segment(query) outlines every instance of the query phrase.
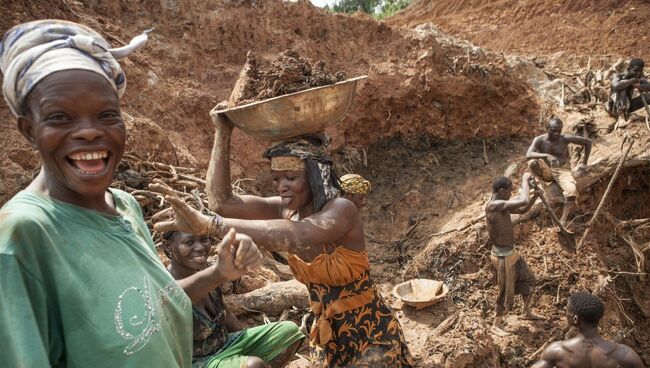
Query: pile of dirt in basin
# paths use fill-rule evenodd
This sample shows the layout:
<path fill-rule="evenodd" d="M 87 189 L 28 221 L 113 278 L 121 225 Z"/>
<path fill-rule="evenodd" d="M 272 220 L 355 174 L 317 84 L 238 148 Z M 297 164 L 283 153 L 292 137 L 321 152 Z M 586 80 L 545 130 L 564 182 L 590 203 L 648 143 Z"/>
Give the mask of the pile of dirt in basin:
<path fill-rule="evenodd" d="M 325 62 L 321 60 L 315 61 L 302 57 L 295 50 L 286 50 L 273 59 L 266 69 L 261 68 L 255 54 L 251 51 L 247 55 L 247 60 L 236 83 L 228 103 L 229 107 L 244 105 L 250 103 L 288 94 L 316 87 L 337 83 L 346 79 L 346 75 L 342 72 L 332 72 L 327 69 Z"/>

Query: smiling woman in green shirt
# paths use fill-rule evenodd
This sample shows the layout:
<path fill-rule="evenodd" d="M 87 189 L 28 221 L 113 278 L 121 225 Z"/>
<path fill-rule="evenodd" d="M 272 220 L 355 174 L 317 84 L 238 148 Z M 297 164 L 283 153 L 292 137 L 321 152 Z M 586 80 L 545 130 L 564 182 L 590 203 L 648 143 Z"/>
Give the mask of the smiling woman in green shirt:
<path fill-rule="evenodd" d="M 0 339 L 2 343 L 0 367 L 190 367 L 192 358 L 192 304 L 186 293 L 198 288 L 210 288 L 218 273 L 215 266 L 189 280 L 175 281 L 160 262 L 139 206 L 132 196 L 119 190 L 108 188 L 125 149 L 126 129 L 121 117 L 119 101 L 126 84 L 125 76 L 115 58 L 127 55 L 146 41 L 146 35 L 137 36 L 128 46 L 111 50 L 105 40 L 93 30 L 78 24 L 55 20 L 47 20 L 22 24 L 7 31 L 0 45 L 0 65 L 3 75 L 3 96 L 17 119 L 20 132 L 39 153 L 42 165 L 40 172 L 29 186 L 10 200 L 0 211 Z M 254 244 L 246 249 L 258 252 Z"/>

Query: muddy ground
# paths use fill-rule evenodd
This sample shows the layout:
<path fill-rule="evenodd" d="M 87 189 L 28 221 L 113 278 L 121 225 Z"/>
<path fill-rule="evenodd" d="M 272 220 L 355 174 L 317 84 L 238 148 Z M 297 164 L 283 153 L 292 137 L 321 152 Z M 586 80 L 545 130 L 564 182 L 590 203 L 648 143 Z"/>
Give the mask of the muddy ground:
<path fill-rule="evenodd" d="M 218 102 L 227 99 L 250 50 L 268 62 L 285 49 L 296 49 L 302 56 L 326 62 L 330 70 L 346 72 L 347 76 L 369 75 L 361 84 L 351 112 L 327 132 L 333 137 L 337 166 L 341 173 L 357 172 L 372 180 L 373 187 L 364 216 L 373 276 L 397 312 L 418 367 L 526 367 L 546 341 L 565 337 L 563 310 L 566 298 L 572 291 L 588 289 L 604 298 L 607 309 L 601 332 L 607 337 L 629 344 L 650 364 L 650 291 L 644 274 L 650 271 L 642 256 L 649 252 L 650 231 L 641 220 L 650 217 L 648 172 L 650 135 L 642 114 L 617 128 L 600 106 L 599 91 L 606 89 L 605 72 L 620 58 L 636 56 L 636 45 L 625 42 L 624 26 L 638 18 L 634 9 L 646 9 L 641 2 L 602 2 L 597 6 L 563 9 L 589 24 L 605 22 L 618 31 L 607 35 L 610 47 L 593 41 L 603 34 L 568 33 L 570 15 L 551 17 L 538 27 L 558 26 L 560 30 L 540 38 L 522 27 L 532 27 L 541 16 L 557 9 L 556 2 L 532 2 L 513 8 L 506 2 L 459 2 L 453 7 L 424 7 L 428 2 L 418 1 L 386 24 L 362 15 L 329 14 L 304 2 L 211 0 L 198 3 L 187 0 L 137 3 L 112 0 L 61 1 L 53 4 L 9 0 L 0 18 L 2 30 L 23 21 L 52 16 L 82 22 L 102 31 L 115 46 L 155 24 L 149 45 L 123 63 L 130 83 L 122 107 L 129 130 L 129 151 L 140 158 L 195 169 L 182 172 L 198 177 L 206 167 L 214 131 L 207 112 Z M 628 161 L 613 189 L 606 213 L 595 223 L 585 247 L 573 255 L 560 247 L 547 212 L 517 227 L 518 247 L 538 277 L 533 310 L 548 317 L 547 321 L 527 321 L 511 315 L 505 325 L 512 334 L 504 338 L 489 334 L 496 288 L 492 283 L 483 221 L 473 221 L 481 215 L 494 176 L 509 173 L 517 186 L 525 167 L 524 153 L 532 137 L 542 132 L 546 120 L 556 114 L 566 121 L 565 133 L 588 134 L 595 139 L 591 173 L 581 180 L 582 191 L 574 227 L 581 236 L 605 189 L 620 156 L 624 135 L 636 136 Z M 37 155 L 23 142 L 6 107 L 0 107 L 0 174 L 0 204 L 28 184 L 38 164 Z M 250 193 L 269 194 L 268 163 L 260 158 L 265 145 L 235 131 L 231 168 L 240 188 Z M 391 295 L 393 285 L 413 276 L 441 279 L 452 289 L 447 300 L 419 312 L 404 306 Z M 514 8 L 527 23 L 517 28 L 506 21 Z M 488 27 L 496 37 L 482 35 L 480 27 Z M 571 64 L 556 55 L 560 50 L 571 57 Z M 463 22 L 471 25 L 472 34 L 461 30 Z M 129 161 L 123 168 L 141 167 Z M 305 365 L 299 358 L 293 366 Z"/>

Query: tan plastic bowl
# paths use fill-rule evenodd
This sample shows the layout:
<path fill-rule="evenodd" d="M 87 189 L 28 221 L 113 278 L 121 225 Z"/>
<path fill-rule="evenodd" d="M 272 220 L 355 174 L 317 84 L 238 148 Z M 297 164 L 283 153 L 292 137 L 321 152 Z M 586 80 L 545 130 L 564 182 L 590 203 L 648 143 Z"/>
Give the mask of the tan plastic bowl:
<path fill-rule="evenodd" d="M 217 110 L 216 106 L 210 113 L 214 121 L 217 114 L 225 114 L 233 123 L 237 127 L 252 137 L 263 140 L 279 140 L 320 131 L 341 119 L 348 110 L 352 103 L 358 81 L 367 78 L 367 76 L 361 76 L 330 85 L 318 87 L 223 110 Z"/>
<path fill-rule="evenodd" d="M 428 307 L 440 301 L 445 298 L 449 291 L 449 287 L 440 281 L 425 279 L 414 279 L 402 283 L 395 286 L 392 293 L 406 304 L 414 307 L 418 310 Z"/>

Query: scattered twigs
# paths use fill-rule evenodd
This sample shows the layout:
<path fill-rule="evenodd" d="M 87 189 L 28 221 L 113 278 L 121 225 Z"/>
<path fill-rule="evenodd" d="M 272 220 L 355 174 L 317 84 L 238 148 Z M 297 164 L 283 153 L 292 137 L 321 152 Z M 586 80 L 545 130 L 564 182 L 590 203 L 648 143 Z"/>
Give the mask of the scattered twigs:
<path fill-rule="evenodd" d="M 456 196 L 455 190 L 454 192 L 453 190 L 449 200 L 447 207 L 447 208 L 451 208 L 451 207 Z"/>
<path fill-rule="evenodd" d="M 614 173 L 598 206 L 592 218 L 588 222 L 584 233 L 579 243 L 577 248 L 581 249 L 590 231 L 591 227 L 597 218 L 602 209 L 611 190 L 613 185 L 617 178 L 626 159 L 628 154 L 634 143 L 634 139 L 628 136 L 627 135 L 623 143 L 629 139 L 629 143 L 627 148 L 624 152 Z"/>
<path fill-rule="evenodd" d="M 631 275 L 645 275 L 648 273 L 642 272 L 634 272 L 620 271 L 616 271 L 608 270 L 607 273 L 615 274 L 620 275 L 618 274 Z"/>
<path fill-rule="evenodd" d="M 206 172 L 191 168 L 171 165 L 154 161 L 150 158 L 141 157 L 133 153 L 124 154 L 124 160 L 121 165 L 125 166 L 127 170 L 120 170 L 113 185 L 132 194 L 141 205 L 146 222 L 150 224 L 170 219 L 173 215 L 173 211 L 162 195 L 148 190 L 147 183 L 158 183 L 167 185 L 182 199 L 197 209 L 205 213 L 210 213 L 207 197 L 205 192 L 206 182 L 203 178 Z M 241 178 L 236 180 L 233 186 L 235 194 L 246 194 L 241 186 L 242 182 L 250 179 Z M 153 232 L 155 243 L 159 243 L 161 234 Z"/>
<path fill-rule="evenodd" d="M 434 237 L 446 235 L 453 232 L 462 231 L 474 225 L 483 220 L 484 220 L 485 216 L 484 214 L 477 217 L 472 220 L 467 224 L 463 226 L 453 229 L 442 232 L 440 232 L 433 234 Z"/>
<path fill-rule="evenodd" d="M 567 261 L 564 257 L 558 254 L 558 257 L 563 264 L 574 274 L 578 275 L 579 274 Z"/>
<path fill-rule="evenodd" d="M 611 293 L 613 294 L 614 298 L 613 298 L 615 302 L 621 313 L 633 327 L 635 325 L 634 320 L 629 317 L 626 312 L 624 308 L 620 298 L 614 289 L 610 286 L 609 288 Z"/>
<path fill-rule="evenodd" d="M 634 327 L 630 327 L 628 328 L 624 328 L 618 332 L 614 339 L 615 342 L 619 343 L 629 335 L 633 330 L 634 332 Z"/>
<path fill-rule="evenodd" d="M 589 64 L 586 69 L 581 69 L 574 72 L 566 72 L 557 70 L 551 71 L 543 70 L 550 81 L 554 81 L 553 85 L 557 85 L 559 89 L 557 95 L 553 96 L 554 102 L 561 108 L 569 109 L 574 105 L 587 105 L 602 102 L 606 98 L 608 86 L 607 82 L 613 73 L 616 73 L 622 61 L 619 61 L 604 72 L 603 68 L 596 70 L 592 70 Z"/>
<path fill-rule="evenodd" d="M 640 276 L 640 280 L 644 278 L 645 273 L 643 273 L 645 262 L 645 258 L 642 251 L 636 243 L 632 238 L 624 234 L 619 233 L 618 236 L 626 243 L 630 246 L 634 255 L 637 268 L 637 272 Z"/>
<path fill-rule="evenodd" d="M 207 209 L 206 208 L 203 203 L 203 201 L 200 194 L 201 194 L 198 189 L 194 189 L 191 193 L 195 200 L 198 206 L 199 211 L 203 212 Z"/>
<path fill-rule="evenodd" d="M 242 184 L 247 181 L 254 181 L 254 179 L 246 178 L 238 178 L 233 182 L 231 186 L 232 186 L 233 194 L 236 195 L 241 195 L 246 193 L 246 191 L 242 188 Z"/>
<path fill-rule="evenodd" d="M 398 261 L 399 264 L 402 265 L 406 262 L 404 243 L 409 239 L 413 237 L 415 233 L 415 230 L 421 222 L 423 217 L 418 217 L 413 225 L 411 225 L 404 236 L 395 242 L 394 241 L 393 246 L 399 250 Z"/>
<path fill-rule="evenodd" d="M 647 115 L 645 119 L 646 125 L 649 131 L 650 129 L 650 125 L 649 121 L 650 113 L 650 107 L 649 107 L 644 95 L 644 91 L 640 91 L 640 96 L 645 108 Z"/>
<path fill-rule="evenodd" d="M 482 139 L 483 151 L 483 160 L 486 165 L 490 164 L 489 163 L 489 161 L 486 148 L 486 144 L 484 139 Z"/>
<path fill-rule="evenodd" d="M 156 162 L 152 162 L 142 158 L 134 154 L 124 154 L 124 158 L 132 161 L 135 163 L 145 165 L 157 169 L 162 170 L 166 170 L 171 171 L 172 165 Z M 183 172 L 197 172 L 197 169 L 190 168 L 178 166 L 174 166 L 174 169 Z"/>
<path fill-rule="evenodd" d="M 621 220 L 615 217 L 610 213 L 606 211 L 603 211 L 603 216 L 613 225 L 615 230 L 617 231 L 621 230 L 626 231 L 632 230 L 637 231 L 650 227 L 650 218 L 644 218 L 628 220 Z"/>
<path fill-rule="evenodd" d="M 650 309 L 645 297 L 644 297 L 643 293 L 632 293 L 632 299 L 639 309 L 644 317 L 646 318 L 650 318 Z"/>
<path fill-rule="evenodd" d="M 458 318 L 458 314 L 453 314 L 442 322 L 434 329 L 433 334 L 435 336 L 441 336 L 447 332 L 457 320 Z"/>

